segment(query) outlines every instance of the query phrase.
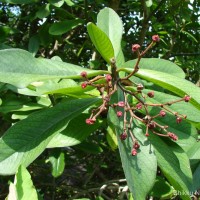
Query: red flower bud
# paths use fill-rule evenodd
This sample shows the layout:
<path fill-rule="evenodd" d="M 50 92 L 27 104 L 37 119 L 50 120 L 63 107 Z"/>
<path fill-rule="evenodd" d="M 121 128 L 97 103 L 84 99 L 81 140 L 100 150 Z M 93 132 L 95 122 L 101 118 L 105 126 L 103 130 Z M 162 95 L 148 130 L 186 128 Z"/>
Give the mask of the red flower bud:
<path fill-rule="evenodd" d="M 166 113 L 165 111 L 161 110 L 159 114 L 161 117 L 165 117 Z"/>
<path fill-rule="evenodd" d="M 178 138 L 174 133 L 168 132 L 168 135 L 172 140 L 177 141 L 178 139 Z"/>
<path fill-rule="evenodd" d="M 108 73 L 105 77 L 106 81 L 108 82 L 112 80 L 112 76 L 109 74 Z"/>
<path fill-rule="evenodd" d="M 134 146 L 133 147 L 133 148 L 138 149 L 140 148 L 140 146 L 138 142 L 135 142 Z"/>
<path fill-rule="evenodd" d="M 143 106 L 142 103 L 138 103 L 136 106 L 137 109 L 140 110 L 141 110 Z"/>
<path fill-rule="evenodd" d="M 181 123 L 182 122 L 182 118 L 181 117 L 177 117 L 176 120 L 177 124 Z"/>
<path fill-rule="evenodd" d="M 83 82 L 81 85 L 82 89 L 86 88 L 87 86 L 87 82 Z"/>
<path fill-rule="evenodd" d="M 125 140 L 127 137 L 127 133 L 126 132 L 122 132 L 124 133 L 120 134 L 120 138 L 121 140 Z"/>
<path fill-rule="evenodd" d="M 154 35 L 153 34 L 152 39 L 154 42 L 159 42 L 160 40 L 159 35 Z"/>
<path fill-rule="evenodd" d="M 152 121 L 152 123 L 151 121 L 148 125 L 149 129 L 153 129 L 156 128 L 156 123 Z"/>
<path fill-rule="evenodd" d="M 184 98 L 185 102 L 189 102 L 191 98 L 191 97 L 187 95 L 186 94 Z"/>
<path fill-rule="evenodd" d="M 137 155 L 137 151 L 134 147 L 131 152 L 132 156 L 136 156 Z"/>
<path fill-rule="evenodd" d="M 84 71 L 83 72 L 82 71 L 80 75 L 85 78 L 86 76 L 87 78 L 87 73 L 88 72 Z"/>
<path fill-rule="evenodd" d="M 120 117 L 124 114 L 120 111 L 117 111 L 117 116 Z"/>
<path fill-rule="evenodd" d="M 96 120 L 94 119 L 89 119 L 91 118 L 87 119 L 86 120 L 86 124 L 90 125 L 94 124 Z"/>
<path fill-rule="evenodd" d="M 147 133 L 146 131 L 145 136 L 148 137 L 149 135 L 148 131 Z"/>
<path fill-rule="evenodd" d="M 140 47 L 140 45 L 138 44 L 133 44 L 132 46 L 132 50 L 133 52 L 137 51 Z"/>
<path fill-rule="evenodd" d="M 151 98 L 155 97 L 154 96 L 154 92 L 152 91 L 148 92 L 147 95 Z"/>
<path fill-rule="evenodd" d="M 120 107 L 124 107 L 125 105 L 126 104 L 122 101 L 119 101 L 117 105 Z"/>

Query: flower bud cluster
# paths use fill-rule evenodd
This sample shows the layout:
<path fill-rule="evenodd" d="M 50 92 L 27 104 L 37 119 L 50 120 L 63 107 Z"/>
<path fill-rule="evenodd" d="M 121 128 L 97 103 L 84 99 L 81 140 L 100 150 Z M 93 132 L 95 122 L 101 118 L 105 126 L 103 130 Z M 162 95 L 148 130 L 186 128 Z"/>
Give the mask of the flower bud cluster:
<path fill-rule="evenodd" d="M 173 133 L 167 130 L 169 126 L 160 124 L 154 119 L 167 117 L 169 113 L 175 116 L 176 123 L 180 124 L 184 118 L 186 120 L 186 116 L 170 110 L 168 106 L 181 101 L 189 102 L 191 97 L 189 95 L 185 95 L 184 97 L 174 101 L 168 102 L 161 104 L 154 104 L 146 103 L 146 99 L 155 97 L 155 91 L 150 91 L 145 94 L 143 91 L 144 87 L 141 83 L 134 83 L 136 88 L 135 92 L 130 91 L 123 85 L 123 81 L 126 80 L 130 81 L 129 78 L 135 74 L 139 69 L 138 65 L 141 58 L 153 45 L 156 42 L 160 41 L 159 35 L 153 35 L 151 44 L 140 54 L 140 45 L 136 44 L 132 45 L 132 51 L 138 53 L 138 61 L 135 65 L 132 73 L 125 77 L 121 78 L 115 78 L 119 76 L 115 63 L 112 59 L 111 65 L 112 69 L 112 74 L 108 74 L 104 76 L 97 76 L 92 79 L 88 79 L 87 72 L 83 71 L 80 75 L 85 81 L 81 84 L 82 89 L 84 89 L 89 85 L 95 87 L 99 92 L 101 96 L 102 100 L 102 104 L 97 108 L 93 109 L 90 117 L 85 121 L 89 125 L 93 125 L 96 121 L 97 117 L 103 113 L 108 111 L 109 107 L 115 108 L 116 112 L 116 116 L 122 120 L 123 120 L 123 128 L 122 132 L 118 137 L 123 141 L 130 137 L 132 141 L 133 146 L 130 152 L 132 156 L 136 156 L 140 147 L 140 145 L 137 139 L 132 131 L 133 120 L 136 120 L 143 124 L 146 127 L 145 136 L 148 137 L 152 134 L 160 136 L 167 137 L 174 141 L 178 141 L 178 137 Z M 123 101 L 116 102 L 111 104 L 110 100 L 112 96 L 117 90 L 121 90 L 124 96 Z M 161 108 L 161 110 L 154 116 L 151 115 L 149 111 L 149 107 L 153 107 L 151 106 Z M 138 101 L 134 104 L 128 101 L 128 96 L 131 96 Z"/>

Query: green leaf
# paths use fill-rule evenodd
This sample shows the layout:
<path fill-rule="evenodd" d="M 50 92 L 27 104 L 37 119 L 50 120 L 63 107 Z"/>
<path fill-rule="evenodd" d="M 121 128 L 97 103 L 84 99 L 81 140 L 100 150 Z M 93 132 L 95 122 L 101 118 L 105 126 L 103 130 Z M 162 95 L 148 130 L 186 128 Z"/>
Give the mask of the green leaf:
<path fill-rule="evenodd" d="M 87 30 L 92 41 L 94 45 L 98 51 L 107 63 L 110 63 L 110 59 L 114 57 L 114 50 L 111 42 L 107 35 L 99 28 L 94 24 L 90 22 L 90 23 L 87 24 Z"/>
<path fill-rule="evenodd" d="M 195 170 L 193 174 L 193 186 L 192 191 L 194 191 L 199 190 L 200 186 L 200 172 L 199 174 L 200 168 L 200 163 L 199 163 Z"/>
<path fill-rule="evenodd" d="M 122 21 L 116 12 L 110 8 L 104 8 L 98 13 L 97 20 L 97 26 L 107 35 L 111 42 L 114 49 L 114 54 L 116 59 L 121 50 L 121 42 L 123 30 L 123 26 Z"/>
<path fill-rule="evenodd" d="M 49 158 L 49 160 L 52 166 L 52 174 L 55 178 L 60 176 L 60 174 L 61 176 L 65 168 L 65 158 L 64 153 L 59 150 L 61 149 L 55 149 L 54 151 L 53 149 L 53 153 L 52 151 Z"/>
<path fill-rule="evenodd" d="M 186 31 L 182 30 L 181 31 L 182 33 L 186 35 L 192 40 L 197 43 L 198 43 L 198 40 L 190 33 Z"/>
<path fill-rule="evenodd" d="M 140 144 L 140 150 L 137 155 L 138 156 L 132 156 L 131 153 L 132 148 L 133 144 L 131 138 L 129 137 L 125 140 L 124 141 L 120 140 L 120 135 L 123 131 L 123 127 L 121 126 L 120 128 L 120 122 L 116 115 L 116 114 L 113 108 L 109 108 L 109 120 L 111 124 L 114 128 L 117 134 L 118 141 L 118 145 L 123 168 L 128 185 L 131 192 L 133 193 L 134 199 L 145 199 L 151 188 L 153 187 L 156 176 L 157 167 L 157 163 L 153 148 L 149 146 L 151 145 L 150 144 L 146 139 L 139 129 L 134 129 L 133 131 Z M 148 176 L 148 180 L 147 182 L 147 178 Z"/>
<path fill-rule="evenodd" d="M 190 159 L 195 159 L 200 160 L 200 142 L 199 141 L 197 142 L 191 147 L 187 153 Z"/>
<path fill-rule="evenodd" d="M 152 0 L 146 0 L 146 5 L 147 7 L 151 7 L 153 4 Z"/>
<path fill-rule="evenodd" d="M 83 20 L 79 19 L 75 19 L 73 20 L 66 20 L 61 22 L 57 22 L 52 24 L 49 29 L 49 33 L 52 35 L 61 35 L 77 27 L 78 26 L 83 24 L 84 22 Z"/>
<path fill-rule="evenodd" d="M 106 137 L 108 143 L 112 150 L 118 149 L 117 148 L 118 146 L 116 133 L 114 132 L 113 127 L 112 129 L 109 125 L 107 128 L 107 132 Z"/>
<path fill-rule="evenodd" d="M 162 200 L 163 199 L 171 199 L 173 195 L 174 190 L 173 189 L 171 186 L 164 178 L 157 176 L 155 183 L 149 195 L 160 199 Z"/>
<path fill-rule="evenodd" d="M 70 0 L 65 0 L 66 4 L 69 6 L 73 6 L 75 4 Z"/>
<path fill-rule="evenodd" d="M 38 200 L 37 193 L 34 186 L 33 185 L 30 174 L 29 173 L 24 166 L 20 166 L 18 169 L 17 173 L 15 177 L 15 182 L 17 195 L 18 199 L 23 200 L 31 199 L 33 200 Z"/>
<path fill-rule="evenodd" d="M 41 6 L 41 8 L 36 12 L 36 16 L 41 19 L 45 18 L 51 13 L 50 8 L 50 4 L 48 4 Z"/>
<path fill-rule="evenodd" d="M 56 134 L 60 132 L 66 127 L 70 120 L 77 116 L 88 107 L 93 104 L 100 100 L 96 98 L 94 99 L 82 99 L 67 101 L 59 104 L 51 108 L 34 113 L 25 119 L 17 123 L 10 128 L 6 132 L 0 140 L 0 149 L 2 149 L 0 153 L 0 174 L 11 174 L 15 173 L 19 165 L 23 164 L 24 166 L 28 166 L 32 162 L 42 153 L 47 146 L 50 141 Z"/>
<path fill-rule="evenodd" d="M 87 69 L 71 64 L 63 62 L 48 59 L 38 58 L 34 58 L 31 53 L 23 50 L 17 49 L 8 49 L 0 51 L 0 82 L 8 83 L 16 86 L 20 88 L 24 88 L 29 84 L 36 81 L 41 81 L 49 79 L 62 78 L 72 78 L 79 79 L 81 78 L 80 73 L 85 70 L 88 74 L 88 77 L 95 76 L 101 74 L 108 73 L 107 71 L 99 70 L 101 71 L 95 70 L 91 70 Z"/>
<path fill-rule="evenodd" d="M 56 7 L 60 7 L 64 4 L 64 0 L 49 0 L 47 1 Z"/>
<path fill-rule="evenodd" d="M 39 1 L 40 0 L 5 0 L 6 3 L 21 4 L 24 4 L 35 3 Z"/>
<path fill-rule="evenodd" d="M 98 154 L 103 152 L 103 150 L 98 144 L 91 142 L 87 142 L 85 141 L 79 144 L 74 147 L 76 149 L 78 149 L 84 152 L 94 154 Z"/>
<path fill-rule="evenodd" d="M 161 169 L 163 173 L 174 188 L 178 191 L 182 191 L 182 193 L 185 192 L 185 194 L 189 194 L 189 192 L 192 186 L 192 175 L 190 167 L 189 160 L 186 154 L 178 145 L 173 142 L 169 141 L 169 145 L 166 144 L 159 136 L 152 134 L 150 134 L 149 138 L 151 142 L 155 149 L 156 157 L 157 157 L 158 165 Z M 184 200 L 188 200 L 190 199 L 189 195 L 182 195 L 182 199 Z"/>
<path fill-rule="evenodd" d="M 20 98 L 14 95 L 11 95 L 3 97 L 2 102 L 2 104 L 0 106 L 0 112 L 5 113 L 7 113 L 15 111 L 28 111 L 40 109 L 45 107 L 45 106 L 37 104 L 38 103 L 29 102 L 31 101 L 26 98 L 20 97 L 22 98 Z"/>
<path fill-rule="evenodd" d="M 76 145 L 80 143 L 84 140 L 92 133 L 102 124 L 97 121 L 94 125 L 91 125 L 91 126 L 85 123 L 86 118 L 88 118 L 90 117 L 86 114 L 81 114 L 81 115 L 71 120 L 66 128 L 54 137 L 52 139 L 49 143 L 47 147 L 47 148 L 62 147 L 72 146 Z M 78 121 L 78 125 L 77 127 L 77 123 Z"/>
<path fill-rule="evenodd" d="M 167 60 L 155 58 L 142 58 L 139 64 L 140 70 L 138 71 L 145 69 L 153 70 L 157 71 L 162 72 L 176 76 L 180 78 L 185 78 L 185 74 L 183 70 L 178 66 L 172 62 Z M 132 68 L 132 71 L 137 61 L 137 59 L 133 60 L 131 60 L 127 62 L 122 66 L 125 68 Z"/>
<path fill-rule="evenodd" d="M 39 49 L 39 40 L 38 36 L 34 36 L 30 38 L 28 46 L 28 50 L 31 54 L 32 52 L 32 54 L 34 57 Z"/>
<path fill-rule="evenodd" d="M 24 166 L 19 166 L 18 170 L 15 176 L 14 184 L 12 183 L 10 183 L 9 189 L 9 193 L 7 198 L 5 199 L 10 200 L 28 200 L 26 199 L 38 200 L 38 195 L 36 190 L 32 182 L 31 177 L 29 173 Z"/>
<path fill-rule="evenodd" d="M 143 79 L 147 80 L 156 84 L 182 97 L 184 97 L 186 94 L 191 96 L 191 98 L 190 103 L 193 104 L 196 108 L 200 109 L 200 88 L 195 85 L 192 83 L 184 79 L 180 78 L 176 76 L 161 72 L 152 70 L 144 69 L 140 69 L 135 75 Z M 131 72 L 132 70 L 128 68 L 126 68 L 122 70 L 124 71 Z"/>
<path fill-rule="evenodd" d="M 11 182 L 9 186 L 9 193 L 6 199 L 4 200 L 18 200 L 17 197 L 16 189 L 14 183 Z"/>

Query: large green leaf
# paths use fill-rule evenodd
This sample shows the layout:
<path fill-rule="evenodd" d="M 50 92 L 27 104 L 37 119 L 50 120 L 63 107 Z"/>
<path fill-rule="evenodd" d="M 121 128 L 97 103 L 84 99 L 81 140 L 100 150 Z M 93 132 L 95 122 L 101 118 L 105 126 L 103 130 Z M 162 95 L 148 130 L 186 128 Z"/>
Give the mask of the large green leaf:
<path fill-rule="evenodd" d="M 18 170 L 15 176 L 14 184 L 12 183 L 10 184 L 8 198 L 7 196 L 7 200 L 28 200 L 26 199 L 38 200 L 38 196 L 35 188 L 31 179 L 31 177 L 29 173 L 24 166 L 19 166 Z"/>
<path fill-rule="evenodd" d="M 110 63 L 110 59 L 114 57 L 114 51 L 113 46 L 110 40 L 106 34 L 99 28 L 94 24 L 90 22 L 90 23 L 87 24 L 87 30 L 92 41 L 98 51 L 101 55 L 106 61 L 108 63 Z"/>
<path fill-rule="evenodd" d="M 61 22 L 57 22 L 52 24 L 49 29 L 49 33 L 52 35 L 61 35 L 73 29 L 79 25 L 82 25 L 84 21 L 80 19 L 76 19 L 72 20 L 66 20 Z"/>
<path fill-rule="evenodd" d="M 80 143 L 93 132 L 99 127 L 101 123 L 97 122 L 93 125 L 87 126 L 89 125 L 85 123 L 86 118 L 88 118 L 90 117 L 86 114 L 81 114 L 81 115 L 71 120 L 66 128 L 54 137 L 52 139 L 48 145 L 47 147 L 50 148 L 59 147 L 63 147 L 76 145 Z M 77 123 L 78 121 L 78 125 L 77 127 Z"/>
<path fill-rule="evenodd" d="M 59 61 L 40 58 L 34 58 L 31 53 L 23 50 L 17 49 L 7 49 L 0 51 L 0 82 L 9 83 L 16 86 L 21 88 L 25 87 L 30 83 L 37 81 L 48 80 L 46 79 L 65 78 L 81 78 L 80 73 L 83 71 L 87 71 L 89 77 L 104 73 L 109 73 L 106 71 L 90 70 L 71 64 Z"/>
<path fill-rule="evenodd" d="M 35 113 L 31 115 L 25 119 L 17 123 L 8 130 L 0 140 L 0 150 L 1 148 L 0 157 L 0 174 L 11 174 L 15 173 L 19 165 L 24 164 L 22 165 L 27 166 L 41 154 L 44 150 L 50 141 L 54 136 L 65 128 L 70 120 L 77 116 L 89 106 L 100 100 L 96 98 L 94 99 L 87 99 L 73 100 L 61 103 L 52 108 L 47 109 L 40 112 Z"/>
<path fill-rule="evenodd" d="M 142 58 L 139 64 L 140 69 L 148 69 L 162 72 L 170 74 L 178 77 L 183 78 L 185 77 L 185 74 L 181 68 L 172 62 L 167 60 L 155 58 Z M 131 60 L 127 62 L 122 66 L 125 68 L 132 68 L 132 71 L 137 61 L 137 59 L 133 60 Z"/>
<path fill-rule="evenodd" d="M 168 146 L 159 136 L 152 134 L 151 133 L 149 138 L 155 149 L 155 151 L 158 163 L 159 166 L 166 177 L 175 189 L 183 194 L 181 199 L 187 200 L 191 199 L 190 198 L 188 194 L 192 186 L 192 175 L 190 167 L 189 160 L 185 152 L 176 144 L 172 142 L 170 142 Z"/>
<path fill-rule="evenodd" d="M 116 113 L 113 108 L 110 108 L 109 113 L 109 121 L 111 122 L 111 126 L 115 129 L 117 135 L 118 141 L 118 143 L 122 164 L 128 185 L 131 192 L 133 193 L 134 199 L 144 199 L 151 189 L 153 187 L 156 176 L 157 167 L 157 163 L 153 148 L 151 147 L 149 142 L 147 141 L 145 137 L 139 129 L 134 129 L 134 133 L 140 144 L 140 150 L 137 155 L 133 157 L 131 154 L 131 151 L 133 144 L 130 137 L 128 137 L 125 141 L 121 141 L 119 136 L 123 131 L 123 129 L 122 124 L 120 127 L 120 122 L 118 118 L 116 117 Z M 148 177 L 148 182 L 147 180 Z"/>
<path fill-rule="evenodd" d="M 157 71 L 153 70 L 145 69 L 140 69 L 135 75 L 143 79 L 147 80 L 156 84 L 182 97 L 184 97 L 186 94 L 191 96 L 191 98 L 190 103 L 191 103 L 196 107 L 199 109 L 200 109 L 200 88 L 195 85 L 192 83 L 186 80 L 170 74 Z M 129 68 L 125 68 L 120 70 L 130 72 L 133 70 Z"/>
<path fill-rule="evenodd" d="M 123 55 L 121 49 L 121 42 L 123 30 L 123 26 L 122 21 L 115 11 L 110 8 L 104 8 L 98 13 L 97 20 L 97 26 L 103 31 L 104 31 L 110 40 L 114 49 L 114 54 L 116 59 L 118 60 L 118 55 L 120 60 L 122 55 Z"/>
<path fill-rule="evenodd" d="M 24 166 L 20 166 L 16 174 L 15 179 L 16 190 L 18 199 L 23 200 L 31 199 L 33 200 L 38 200 L 37 193 L 34 186 L 33 185 L 33 181 L 32 183 L 31 177 L 29 173 Z"/>

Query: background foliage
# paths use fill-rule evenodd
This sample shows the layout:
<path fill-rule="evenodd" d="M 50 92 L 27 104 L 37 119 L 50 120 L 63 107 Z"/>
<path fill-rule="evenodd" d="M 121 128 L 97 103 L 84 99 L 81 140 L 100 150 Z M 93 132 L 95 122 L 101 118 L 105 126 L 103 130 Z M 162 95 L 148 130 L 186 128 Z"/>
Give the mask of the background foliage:
<path fill-rule="evenodd" d="M 182 68 L 186 74 L 186 78 L 194 83 L 198 83 L 200 72 L 200 56 L 199 47 L 200 35 L 199 22 L 200 18 L 199 13 L 200 2 L 196 0 L 191 1 L 173 0 L 148 1 L 142 0 L 138 1 L 100 0 L 50 0 L 46 1 L 32 0 L 9 0 L 0 2 L 0 49 L 7 49 L 10 56 L 6 63 L 20 63 L 20 58 L 31 59 L 29 65 L 42 65 L 45 72 L 45 65 L 53 66 L 47 78 L 40 76 L 46 80 L 56 72 L 56 79 L 65 74 L 74 78 L 79 69 L 78 65 L 86 69 L 107 70 L 106 63 L 95 48 L 88 35 L 86 24 L 91 21 L 96 25 L 98 12 L 105 7 L 110 7 L 115 10 L 122 19 L 124 28 L 121 43 L 125 61 L 135 58 L 130 49 L 133 43 L 138 43 L 144 48 L 148 45 L 153 34 L 160 34 L 161 42 L 153 48 L 146 56 L 171 60 Z M 59 149 L 52 149 L 53 146 L 65 146 L 59 143 L 60 138 L 48 144 L 48 148 L 28 168 L 35 186 L 40 194 L 45 199 L 73 199 L 85 197 L 91 199 L 121 199 L 132 199 L 131 194 L 126 192 L 126 184 L 117 147 L 116 138 L 112 129 L 107 127 L 105 123 L 105 116 L 93 127 L 86 126 L 84 119 L 88 116 L 87 112 L 80 115 L 73 113 L 74 118 L 69 122 L 67 113 L 61 113 L 58 117 L 60 121 L 56 122 L 56 127 L 59 127 L 58 131 L 62 130 L 72 134 L 77 130 L 77 138 L 71 139 L 70 135 L 66 147 Z M 54 116 L 59 109 L 66 108 L 68 103 L 63 102 L 58 109 L 45 110 L 52 102 L 52 93 L 56 102 L 76 98 L 81 95 L 85 97 L 90 94 L 81 93 L 77 88 L 77 84 L 71 80 L 67 80 L 55 87 L 55 80 L 47 81 L 48 88 L 35 89 L 33 84 L 31 91 L 24 90 L 21 86 L 26 86 L 33 81 L 26 75 L 21 77 L 21 83 L 17 77 L 21 74 L 14 74 L 15 70 L 13 72 L 9 71 L 7 76 L 0 74 L 1 78 L 1 104 L 0 108 L 1 114 L 1 135 L 15 123 L 33 113 L 41 112 L 41 118 L 37 120 L 42 122 L 48 114 L 50 124 L 54 122 Z M 0 198 L 5 199 L 8 193 L 9 181 L 13 181 L 13 175 L 0 178 L 1 194 Z M 199 162 L 199 156 L 194 154 L 195 148 L 189 151 L 194 173 L 198 174 Z M 35 57 L 50 58 L 52 62 L 42 61 L 38 63 L 30 54 L 26 54 L 22 51 L 17 54 L 11 48 L 20 48 L 28 51 Z M 73 101 L 70 105 L 72 110 L 77 106 L 84 111 L 85 104 L 89 105 L 99 100 L 91 99 L 90 102 L 79 102 Z M 69 72 L 63 69 L 64 65 L 56 68 L 60 59 L 71 64 L 74 70 Z M 163 195 L 172 195 L 171 186 L 163 179 L 157 181 L 164 184 L 163 188 L 167 188 Z M 166 159 L 169 164 L 172 156 L 169 151 L 168 157 L 163 158 L 161 151 L 159 167 L 165 166 Z M 25 169 L 20 168 L 15 178 L 20 184 L 20 176 L 28 176 Z M 25 130 L 29 133 L 29 123 L 35 120 L 34 115 L 20 124 L 25 123 Z M 199 115 L 197 111 L 192 111 L 197 113 L 196 119 L 192 118 L 193 113 L 187 114 L 194 124 Z M 184 128 L 191 129 L 195 135 L 195 128 L 187 124 Z M 48 91 L 50 100 L 40 95 Z M 179 78 L 183 78 L 180 71 L 173 73 Z M 174 174 L 170 175 L 164 172 L 165 176 L 169 179 L 173 179 Z M 7 154 L 14 156 L 13 152 L 6 152 L 6 146 L 1 146 Z M 100 74 L 104 71 L 90 71 L 91 75 L 95 73 Z M 99 20 L 98 25 L 103 30 L 103 23 Z M 141 72 L 138 77 L 145 77 L 145 72 Z M 68 124 L 68 129 L 63 130 L 63 124 Z M 176 151 L 181 151 L 176 145 L 172 145 Z M 163 100 L 157 93 L 158 102 Z M 119 50 L 120 43 L 113 48 Z M 45 137 L 45 130 L 41 133 L 41 137 Z M 126 63 L 127 70 L 132 64 Z M 79 133 L 84 129 L 84 137 Z M 25 143 L 23 148 L 31 148 Z M 43 148 L 42 144 L 38 148 L 38 152 Z M 117 23 L 111 25 L 118 29 Z M 18 67 L 20 73 L 25 70 Z M 1 61 L 6 56 L 1 54 Z M 14 147 L 18 148 L 17 143 L 13 143 Z M 8 173 L 15 169 L 8 168 Z M 197 175 L 196 182 L 200 186 Z M 12 187 L 20 187 L 17 183 Z M 78 120 L 80 129 L 76 125 Z M 183 177 L 179 173 L 177 178 Z M 63 91 L 62 84 L 66 86 Z M 171 127 L 177 128 L 173 123 Z M 157 72 L 156 79 L 160 76 Z M 151 81 L 155 78 L 152 74 Z M 189 142 L 195 142 L 192 138 Z M 159 168 L 157 174 L 161 173 Z M 65 94 L 70 98 L 66 99 Z M 167 94 L 166 98 L 171 98 Z M 36 135 L 38 130 L 34 130 Z M 31 191 L 34 196 L 35 191 Z"/>

